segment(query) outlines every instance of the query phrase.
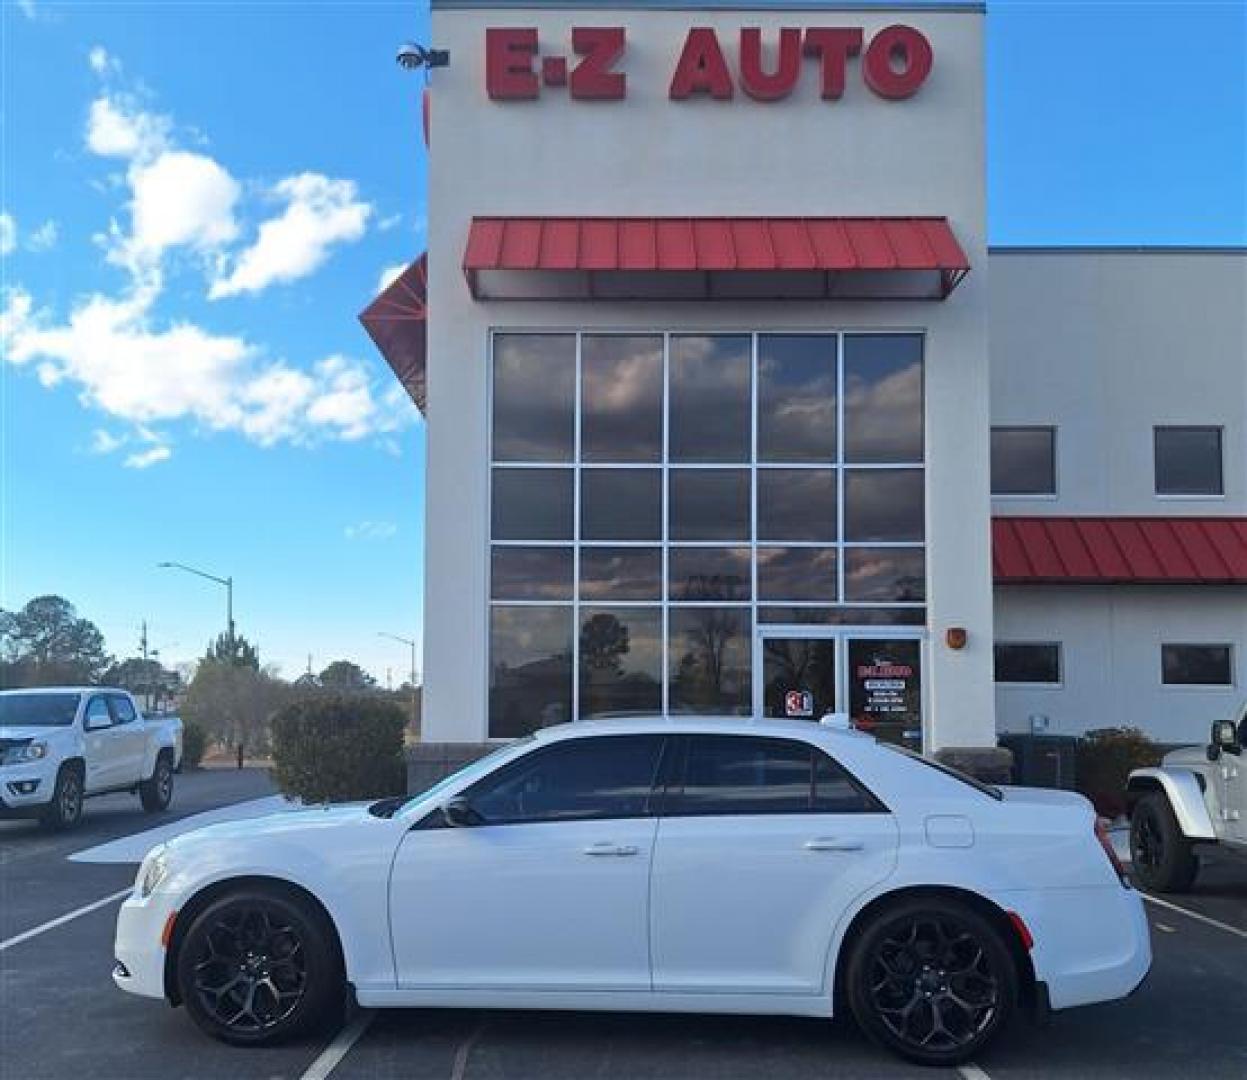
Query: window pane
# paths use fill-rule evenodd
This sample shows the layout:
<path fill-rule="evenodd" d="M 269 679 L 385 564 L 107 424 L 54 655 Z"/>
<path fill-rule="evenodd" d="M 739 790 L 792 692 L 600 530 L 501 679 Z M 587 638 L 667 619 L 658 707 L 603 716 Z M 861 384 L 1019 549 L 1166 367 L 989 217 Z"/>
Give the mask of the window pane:
<path fill-rule="evenodd" d="M 1060 647 L 1058 643 L 997 643 L 994 647 L 994 678 L 997 683 L 1046 683 L 1055 684 L 1061 682 L 1060 659 Z"/>
<path fill-rule="evenodd" d="M 924 551 L 917 548 L 850 548 L 845 550 L 845 588 L 847 601 L 884 602 L 922 602 L 926 600 Z"/>
<path fill-rule="evenodd" d="M 677 541 L 721 541 L 748 540 L 750 536 L 750 507 L 749 474 L 746 470 L 708 470 L 681 469 L 670 471 L 670 492 L 669 521 L 670 539 Z"/>
<path fill-rule="evenodd" d="M 781 607 L 769 606 L 758 609 L 758 622 L 763 624 L 816 625 L 841 626 L 924 626 L 926 621 L 925 609 L 920 607 L 905 608 L 853 607 Z"/>
<path fill-rule="evenodd" d="M 563 462 L 572 460 L 574 436 L 575 370 L 575 335 L 499 334 L 493 338 L 493 457 L 495 461 Z"/>
<path fill-rule="evenodd" d="M 875 541 L 888 542 L 922 541 L 924 537 L 924 474 L 922 470 L 850 470 L 846 472 L 845 515 L 845 542 Z"/>
<path fill-rule="evenodd" d="M 664 737 L 648 736 L 595 736 L 540 750 L 478 783 L 468 793 L 473 808 L 489 824 L 633 817 L 647 815 Z"/>
<path fill-rule="evenodd" d="M 702 608 L 672 607 L 669 611 L 669 711 L 676 714 L 747 715 L 751 713 L 751 621 L 749 609 L 725 607 Z"/>
<path fill-rule="evenodd" d="M 662 363 L 663 341 L 662 336 L 583 335 L 581 345 L 581 381 L 582 403 L 581 432 L 581 460 L 587 462 L 623 463 L 660 461 L 662 452 Z"/>
<path fill-rule="evenodd" d="M 572 607 L 495 606 L 491 609 L 489 733 L 492 738 L 514 738 L 540 728 L 571 720 L 572 688 Z"/>
<path fill-rule="evenodd" d="M 656 713 L 661 711 L 662 647 L 661 608 L 585 608 L 580 611 L 579 641 L 580 719 L 614 713 Z"/>
<path fill-rule="evenodd" d="M 789 541 L 834 542 L 837 535 L 836 477 L 832 469 L 768 469 L 757 471 L 758 496 L 758 540 L 763 541 Z"/>
<path fill-rule="evenodd" d="M 750 396 L 751 338 L 747 335 L 726 336 L 675 336 L 671 338 L 669 363 L 670 407 L 669 453 L 671 461 L 724 463 L 749 461 L 751 450 Z"/>
<path fill-rule="evenodd" d="M 1055 459 L 1055 429 L 1050 427 L 993 427 L 991 431 L 991 492 L 996 495 L 1051 495 L 1056 493 Z"/>
<path fill-rule="evenodd" d="M 809 745 L 777 739 L 723 736 L 690 736 L 682 788 L 664 807 L 664 813 L 689 815 L 764 814 L 804 813 L 810 811 L 813 789 L 813 751 Z"/>
<path fill-rule="evenodd" d="M 661 550 L 657 548 L 608 548 L 582 547 L 580 555 L 580 595 L 582 600 L 661 600 Z"/>
<path fill-rule="evenodd" d="M 571 540 L 573 536 L 573 472 L 569 469 L 516 469 L 494 468 L 492 478 L 492 538 L 498 540 Z"/>
<path fill-rule="evenodd" d="M 1194 494 L 1223 495 L 1221 429 L 1213 427 L 1157 427 L 1154 434 L 1155 444 L 1155 481 L 1157 494 Z"/>
<path fill-rule="evenodd" d="M 749 600 L 751 583 L 750 556 L 748 548 L 687 548 L 671 547 L 668 553 L 670 599 L 690 601 L 727 600 Z"/>
<path fill-rule="evenodd" d="M 812 809 L 821 813 L 853 813 L 884 810 L 879 804 L 853 782 L 848 773 L 838 764 L 822 753 L 815 751 L 814 798 Z"/>
<path fill-rule="evenodd" d="M 923 343 L 920 335 L 846 335 L 845 340 L 844 406 L 845 440 L 846 461 L 874 463 L 923 461 Z"/>
<path fill-rule="evenodd" d="M 836 551 L 830 548 L 805 548 L 759 547 L 757 551 L 758 569 L 758 600 L 781 601 L 835 601 L 837 597 Z"/>
<path fill-rule="evenodd" d="M 110 695 L 111 704 L 116 723 L 123 724 L 133 722 L 136 718 L 135 710 L 129 698 L 122 695 Z"/>
<path fill-rule="evenodd" d="M 107 725 L 112 725 L 112 717 L 105 698 L 100 696 L 91 699 L 87 707 L 86 720 L 93 723 L 97 722 Z"/>
<path fill-rule="evenodd" d="M 1162 645 L 1162 660 L 1163 682 L 1167 685 L 1207 685 L 1228 686 L 1233 685 L 1232 650 L 1230 645 L 1183 644 L 1179 645 Z"/>
<path fill-rule="evenodd" d="M 571 547 L 495 547 L 491 551 L 491 598 L 500 600 L 572 600 L 573 559 Z"/>
<path fill-rule="evenodd" d="M 849 713 L 855 727 L 871 734 L 882 741 L 920 748 L 922 740 L 921 705 L 921 644 L 915 640 L 853 638 L 849 641 L 848 662 L 849 688 Z"/>
<path fill-rule="evenodd" d="M 761 335 L 758 346 L 758 459 L 762 461 L 815 463 L 834 460 L 836 455 L 836 362 L 837 338 L 833 335 Z"/>
<path fill-rule="evenodd" d="M 660 540 L 662 512 L 661 495 L 661 471 L 657 469 L 586 469 L 581 471 L 581 539 L 591 541 Z"/>

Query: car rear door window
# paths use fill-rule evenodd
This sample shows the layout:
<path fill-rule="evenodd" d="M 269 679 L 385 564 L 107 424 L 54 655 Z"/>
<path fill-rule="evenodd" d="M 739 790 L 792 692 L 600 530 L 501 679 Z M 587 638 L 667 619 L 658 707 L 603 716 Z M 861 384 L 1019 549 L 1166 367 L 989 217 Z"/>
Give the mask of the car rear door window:
<path fill-rule="evenodd" d="M 489 825 L 517 823 L 642 817 L 651 813 L 652 795 L 665 739 L 660 735 L 623 735 L 577 738 L 533 752 L 475 785 L 467 794 L 473 810 Z"/>
<path fill-rule="evenodd" d="M 110 700 L 115 723 L 119 724 L 127 724 L 133 722 L 136 718 L 135 710 L 130 700 L 122 695 L 111 695 Z"/>

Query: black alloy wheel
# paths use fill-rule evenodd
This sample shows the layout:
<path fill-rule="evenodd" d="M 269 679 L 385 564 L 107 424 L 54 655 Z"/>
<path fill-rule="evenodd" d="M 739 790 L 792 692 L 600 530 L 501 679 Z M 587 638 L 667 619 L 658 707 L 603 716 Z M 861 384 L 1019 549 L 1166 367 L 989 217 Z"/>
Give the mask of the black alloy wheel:
<path fill-rule="evenodd" d="M 997 929 L 977 912 L 952 900 L 933 899 L 906 903 L 887 911 L 864 931 L 854 946 L 846 984 L 855 1017 L 869 1036 L 908 1059 L 929 1065 L 951 1065 L 967 1061 L 984 1047 L 1009 1020 L 1017 998 L 1016 965 Z"/>
<path fill-rule="evenodd" d="M 151 777 L 140 784 L 139 791 L 142 807 L 149 812 L 159 812 L 167 809 L 171 802 L 173 791 L 173 768 L 171 756 L 168 752 L 161 752 L 157 758 Z"/>
<path fill-rule="evenodd" d="M 55 783 L 52 800 L 43 816 L 43 823 L 48 827 L 55 830 L 66 830 L 75 827 L 82 818 L 84 794 L 82 776 L 79 769 L 67 764 L 58 773 Z"/>
<path fill-rule="evenodd" d="M 1198 873 L 1199 863 L 1193 847 L 1183 834 L 1166 796 L 1159 791 L 1144 795 L 1135 806 L 1131 815 L 1130 832 L 1131 869 L 1138 883 L 1147 889 L 1160 892 L 1183 892 L 1191 887 Z"/>

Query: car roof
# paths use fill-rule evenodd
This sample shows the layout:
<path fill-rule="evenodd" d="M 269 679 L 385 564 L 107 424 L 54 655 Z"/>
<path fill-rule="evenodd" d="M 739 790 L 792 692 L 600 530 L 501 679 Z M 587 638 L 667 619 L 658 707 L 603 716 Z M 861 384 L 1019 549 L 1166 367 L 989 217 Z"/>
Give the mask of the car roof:
<path fill-rule="evenodd" d="M 859 731 L 834 727 L 810 721 L 746 717 L 711 717 L 699 716 L 679 717 L 640 716 L 625 718 L 608 718 L 561 724 L 538 730 L 534 735 L 540 742 L 604 735 L 639 734 L 707 734 L 758 735 L 795 738 L 805 741 L 876 740 L 871 736 Z"/>
<path fill-rule="evenodd" d="M 129 693 L 122 688 L 106 686 L 35 686 L 0 690 L 0 695 L 6 695 L 40 693 L 84 694 L 89 693 Z"/>

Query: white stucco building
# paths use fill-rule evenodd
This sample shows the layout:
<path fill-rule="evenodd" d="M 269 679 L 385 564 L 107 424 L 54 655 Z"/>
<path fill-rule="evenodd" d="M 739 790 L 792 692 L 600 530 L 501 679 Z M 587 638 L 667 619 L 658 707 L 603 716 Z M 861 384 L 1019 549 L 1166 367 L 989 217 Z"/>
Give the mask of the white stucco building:
<path fill-rule="evenodd" d="M 450 55 L 430 76 L 429 252 L 364 313 L 365 324 L 426 413 L 428 445 L 424 737 L 431 744 L 479 744 L 556 722 L 627 712 L 812 716 L 845 711 L 860 725 L 929 750 L 994 747 L 998 729 L 1064 732 L 1134 722 L 1165 739 L 1198 738 L 1241 687 L 1247 630 L 1247 259 L 1242 252 L 990 251 L 985 224 L 983 9 L 974 4 L 634 3 L 590 5 L 433 0 L 432 45 Z M 1148 542 L 1158 528 L 1187 554 L 1141 562 L 1108 551 L 1132 527 Z M 1158 518 L 1139 527 L 1099 519 Z"/>

